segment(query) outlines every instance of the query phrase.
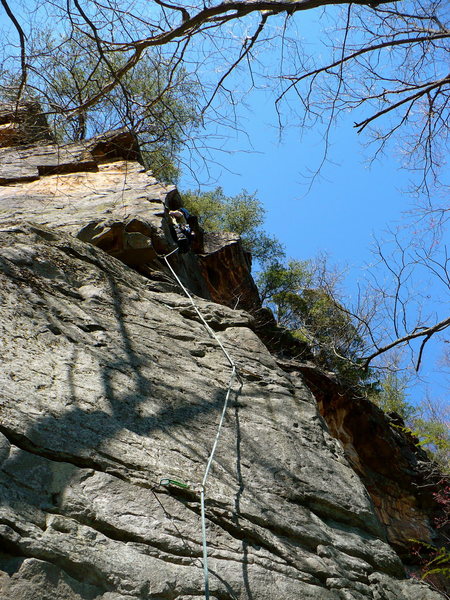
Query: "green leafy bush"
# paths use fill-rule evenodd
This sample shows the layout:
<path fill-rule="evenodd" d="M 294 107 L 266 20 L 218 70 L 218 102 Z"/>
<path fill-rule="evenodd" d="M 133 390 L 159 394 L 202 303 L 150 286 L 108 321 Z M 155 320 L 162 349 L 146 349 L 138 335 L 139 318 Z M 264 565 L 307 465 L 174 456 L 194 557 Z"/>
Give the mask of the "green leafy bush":
<path fill-rule="evenodd" d="M 245 190 L 235 196 L 226 196 L 220 186 L 211 191 L 196 193 L 190 190 L 183 193 L 182 197 L 184 205 L 189 211 L 198 216 L 200 225 L 207 231 L 226 231 L 235 233 L 240 235 L 244 246 L 260 264 L 274 261 L 283 257 L 284 253 L 283 247 L 275 237 L 268 234 L 262 229 L 266 212 L 255 193 L 250 193 Z"/>

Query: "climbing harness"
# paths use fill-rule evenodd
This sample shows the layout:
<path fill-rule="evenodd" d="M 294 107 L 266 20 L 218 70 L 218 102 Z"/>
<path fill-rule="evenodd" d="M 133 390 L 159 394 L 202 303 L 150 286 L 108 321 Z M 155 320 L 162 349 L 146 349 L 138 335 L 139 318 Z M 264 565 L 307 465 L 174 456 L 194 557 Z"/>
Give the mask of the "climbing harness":
<path fill-rule="evenodd" d="M 221 341 L 206 321 L 196 305 L 194 300 L 189 292 L 183 284 L 168 261 L 168 257 L 178 251 L 178 247 L 175 250 L 162 257 L 179 285 L 189 299 L 193 307 L 209 334 L 216 340 L 230 365 L 231 369 L 231 374 L 216 435 L 207 463 L 202 481 L 200 485 L 201 520 L 202 534 L 203 559 L 204 581 L 204 586 L 205 600 L 209 600 L 209 578 L 206 527 L 205 496 L 207 480 L 219 440 L 233 384 L 235 379 L 239 380 L 242 386 L 242 381 L 239 375 L 237 366 L 223 345 Z M 189 489 L 190 485 L 166 478 L 161 480 L 160 485 L 173 485 Z"/>

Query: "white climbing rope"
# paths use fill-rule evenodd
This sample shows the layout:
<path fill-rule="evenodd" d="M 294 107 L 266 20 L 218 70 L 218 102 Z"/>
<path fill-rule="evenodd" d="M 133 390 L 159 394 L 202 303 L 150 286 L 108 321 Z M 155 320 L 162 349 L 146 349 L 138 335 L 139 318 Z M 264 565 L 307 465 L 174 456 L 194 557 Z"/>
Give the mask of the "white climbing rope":
<path fill-rule="evenodd" d="M 186 295 L 190 300 L 192 305 L 209 334 L 216 340 L 228 361 L 231 367 L 231 374 L 216 435 L 207 463 L 200 488 L 201 516 L 202 539 L 205 600 L 209 600 L 209 579 L 208 558 L 206 529 L 206 521 L 205 500 L 206 484 L 215 453 L 219 440 L 233 384 L 235 378 L 239 378 L 237 367 L 235 363 L 223 345 L 221 341 L 206 321 L 197 306 L 194 300 L 175 272 L 167 259 L 179 249 L 178 248 L 163 257 L 172 274 Z"/>
<path fill-rule="evenodd" d="M 207 550 L 206 527 L 205 500 L 206 483 L 215 452 L 219 439 L 229 399 L 232 387 L 233 381 L 236 375 L 236 368 L 233 364 L 230 380 L 228 386 L 220 420 L 217 431 L 216 436 L 207 464 L 200 489 L 201 509 L 202 538 L 203 552 L 203 557 L 205 600 L 209 600 L 209 582 L 208 559 Z"/>
<path fill-rule="evenodd" d="M 195 303 L 191 295 L 179 278 L 172 267 L 167 259 L 179 249 L 177 247 L 175 250 L 168 254 L 163 257 L 172 274 L 186 295 L 189 299 L 193 307 L 204 325 L 208 332 L 217 342 L 222 350 L 228 361 L 231 367 L 233 367 L 237 370 L 235 363 L 226 350 L 218 337 L 206 321 L 198 308 Z"/>

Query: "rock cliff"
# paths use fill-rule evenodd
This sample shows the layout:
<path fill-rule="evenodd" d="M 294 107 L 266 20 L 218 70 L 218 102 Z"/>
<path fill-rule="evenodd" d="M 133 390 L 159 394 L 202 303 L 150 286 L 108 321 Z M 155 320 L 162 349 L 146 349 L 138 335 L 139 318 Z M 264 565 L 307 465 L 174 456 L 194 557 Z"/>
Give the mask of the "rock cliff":
<path fill-rule="evenodd" d="M 181 202 L 175 188 L 159 184 L 137 163 L 132 139 L 124 132 L 100 137 L 82 146 L 24 146 L 0 150 L 0 275 L 2 368 L 0 372 L 0 599 L 5 600 L 185 600 L 203 597 L 203 580 L 199 488 L 215 434 L 229 379 L 229 365 L 216 340 L 212 339 L 160 256 L 176 249 L 166 211 Z M 211 598 L 222 600 L 438 600 L 441 596 L 424 584 L 406 578 L 402 562 L 388 541 L 387 530 L 365 485 L 369 467 L 356 468 L 357 441 L 348 437 L 349 408 L 331 407 L 340 395 L 323 386 L 311 365 L 273 355 L 255 331 L 255 317 L 241 309 L 255 307 L 257 293 L 249 274 L 249 264 L 236 238 L 202 240 L 200 231 L 195 251 L 169 258 L 181 281 L 194 293 L 197 306 L 239 368 L 241 382 L 236 382 L 205 493 Z M 165 478 L 186 483 L 188 488 L 160 484 Z M 346 431 L 347 445 L 339 440 L 339 431 Z"/>

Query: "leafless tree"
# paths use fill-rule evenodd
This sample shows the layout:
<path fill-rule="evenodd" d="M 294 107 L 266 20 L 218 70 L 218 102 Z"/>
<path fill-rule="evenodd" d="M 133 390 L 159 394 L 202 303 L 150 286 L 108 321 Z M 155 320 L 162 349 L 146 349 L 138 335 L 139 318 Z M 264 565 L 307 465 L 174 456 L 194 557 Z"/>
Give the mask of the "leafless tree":
<path fill-rule="evenodd" d="M 52 109 L 72 116 L 83 113 L 117 88 L 149 51 L 157 49 L 161 58 L 174 68 L 182 63 L 187 70 L 198 73 L 204 90 L 203 112 L 223 116 L 220 110 L 225 98 L 232 104 L 239 99 L 227 85 L 230 76 L 240 67 L 246 67 L 251 82 L 256 85 L 259 71 L 258 53 L 272 43 L 283 48 L 279 72 L 271 73 L 263 68 L 262 77 L 270 77 L 278 87 L 277 105 L 281 111 L 283 102 L 288 102 L 304 118 L 325 120 L 328 128 L 341 111 L 355 110 L 357 132 L 370 130 L 378 145 L 376 152 L 381 151 L 396 133 L 404 131 L 403 145 L 410 164 L 422 170 L 423 177 L 418 187 L 427 188 L 436 177 L 444 161 L 444 145 L 448 138 L 450 77 L 448 61 L 450 30 L 447 0 L 405 0 L 401 2 L 364 0 L 252 0 L 181 2 L 129 0 L 120 4 L 112 0 L 45 0 L 20 6 L 20 0 L 1 0 L 2 5 L 16 32 L 16 71 L 20 71 L 18 97 L 23 94 L 27 82 L 32 84 L 37 94 L 46 88 L 45 75 L 40 68 L 42 56 L 30 44 L 40 23 L 52 21 L 61 37 L 61 46 L 84 37 L 90 40 L 98 62 L 93 66 L 89 82 L 97 80 L 99 69 L 106 69 L 108 76 L 99 86 L 85 85 L 71 100 Z M 309 55 L 303 37 L 299 38 L 297 26 L 301 24 L 305 12 L 320 8 L 324 11 L 324 18 L 333 19 L 330 36 L 321 40 L 325 43 L 319 59 L 315 57 L 317 47 Z"/>
<path fill-rule="evenodd" d="M 426 347 L 430 340 L 439 338 L 444 341 L 443 333 L 450 327 L 448 300 L 450 296 L 450 259 L 447 246 L 444 242 L 437 243 L 432 231 L 429 237 L 420 232 L 417 240 L 411 241 L 411 236 L 403 230 L 390 231 L 390 240 L 385 240 L 384 245 L 376 240 L 374 250 L 374 259 L 382 269 L 371 267 L 368 271 L 370 277 L 366 290 L 366 296 L 376 299 L 373 304 L 375 308 L 368 319 L 361 318 L 364 312 L 356 308 L 351 314 L 364 328 L 366 338 L 371 340 L 371 347 L 364 358 L 363 363 L 367 368 L 377 358 L 394 349 L 408 348 L 416 371 L 420 368 Z"/>

